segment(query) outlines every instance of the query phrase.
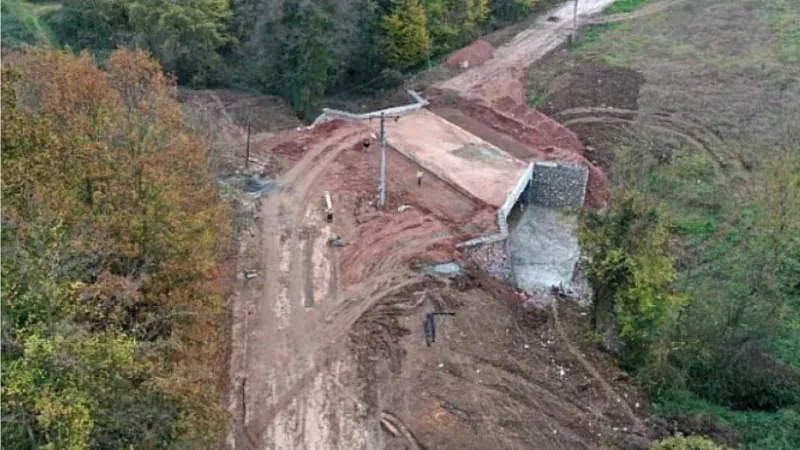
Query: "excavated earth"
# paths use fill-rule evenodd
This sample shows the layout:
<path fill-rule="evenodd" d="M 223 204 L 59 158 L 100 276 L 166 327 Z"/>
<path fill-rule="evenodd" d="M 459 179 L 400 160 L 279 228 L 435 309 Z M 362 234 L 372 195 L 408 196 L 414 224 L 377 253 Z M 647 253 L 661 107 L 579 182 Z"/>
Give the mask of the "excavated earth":
<path fill-rule="evenodd" d="M 488 449 L 644 449 L 664 431 L 650 422 L 646 403 L 615 364 L 586 343 L 588 313 L 570 301 L 529 296 L 507 287 L 510 271 L 503 243 L 462 253 L 455 244 L 497 231 L 495 207 L 449 185 L 390 147 L 387 152 L 387 205 L 376 208 L 379 162 L 374 125 L 333 121 L 309 129 L 297 128 L 274 135 L 264 128 L 251 142 L 251 173 L 275 189 L 243 197 L 244 208 L 253 220 L 242 240 L 232 317 L 231 388 L 228 400 L 233 422 L 226 444 L 231 448 L 286 449 Z M 588 204 L 601 207 L 608 198 L 608 180 L 573 132 L 541 112 L 525 107 L 522 65 L 496 81 L 500 96 L 481 98 L 495 69 L 425 91 L 431 111 L 524 162 L 543 160 L 578 163 L 589 167 Z M 239 161 L 245 134 L 239 115 L 226 112 L 223 134 Z M 510 43 L 513 58 L 527 63 L 541 56 L 535 43 L 525 36 Z M 456 260 L 465 270 L 451 275 L 425 275 L 421 267 Z M 425 342 L 425 316 L 435 312 L 436 333 L 434 342 Z M 327 221 L 324 195 L 327 191 L 333 200 L 333 217 Z M 555 95 L 553 108 L 567 107 L 568 95 Z M 225 110 L 226 92 L 209 98 Z M 416 172 L 425 172 L 423 187 L 417 185 Z M 619 102 L 615 107 L 635 109 L 635 104 Z M 474 71 L 495 64 L 491 58 Z M 520 212 L 512 213 L 512 225 Z"/>
<path fill-rule="evenodd" d="M 260 178 L 276 182 L 280 189 L 251 202 L 256 222 L 241 245 L 240 280 L 233 315 L 232 389 L 229 404 L 235 423 L 227 441 L 232 448 L 365 448 L 562 448 L 566 449 L 645 448 L 653 432 L 642 401 L 610 361 L 585 359 L 592 350 L 575 348 L 583 340 L 585 313 L 568 304 L 561 306 L 566 327 L 528 298 L 489 276 L 455 249 L 455 243 L 496 230 L 494 209 L 427 175 L 424 187 L 416 186 L 416 172 L 422 169 L 390 148 L 387 153 L 387 205 L 379 210 L 374 204 L 378 177 L 378 155 L 370 126 L 332 121 L 308 130 L 295 130 L 264 141 L 254 148 L 254 160 L 274 160 Z M 411 268 L 455 259 L 467 263 L 466 272 L 449 277 L 425 275 Z M 434 311 L 456 314 L 437 316 L 436 340 L 428 347 L 423 332 L 424 316 Z M 333 221 L 326 221 L 323 192 L 331 192 L 334 205 Z M 328 245 L 337 236 L 344 246 Z M 363 140 L 370 142 L 370 150 L 364 151 Z"/>

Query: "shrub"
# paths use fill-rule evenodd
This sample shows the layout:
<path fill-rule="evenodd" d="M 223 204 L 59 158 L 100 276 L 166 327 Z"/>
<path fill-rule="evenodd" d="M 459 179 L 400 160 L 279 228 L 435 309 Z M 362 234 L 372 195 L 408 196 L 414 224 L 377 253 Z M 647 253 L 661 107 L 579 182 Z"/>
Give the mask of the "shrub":
<path fill-rule="evenodd" d="M 724 450 L 723 447 L 716 445 L 714 442 L 707 438 L 702 436 L 691 436 L 687 437 L 679 436 L 673 436 L 659 441 L 653 448 L 653 450 Z"/>

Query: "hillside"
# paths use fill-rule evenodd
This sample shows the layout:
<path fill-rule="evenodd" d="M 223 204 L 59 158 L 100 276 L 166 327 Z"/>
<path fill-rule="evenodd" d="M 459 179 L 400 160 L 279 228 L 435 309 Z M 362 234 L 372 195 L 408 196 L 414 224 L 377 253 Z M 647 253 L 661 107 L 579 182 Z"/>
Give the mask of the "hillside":
<path fill-rule="evenodd" d="M 7 0 L 2 3 L 2 44 L 15 46 L 23 43 L 32 44 L 57 45 L 59 41 L 49 22 L 61 7 L 59 2 L 31 2 L 24 0 Z"/>
<path fill-rule="evenodd" d="M 559 50 L 528 70 L 527 95 L 539 103 L 540 109 L 574 131 L 592 152 L 592 158 L 607 171 L 617 192 L 628 192 L 658 204 L 670 227 L 670 251 L 676 261 L 676 285 L 688 299 L 678 318 L 660 329 L 662 345 L 674 346 L 667 361 L 640 366 L 642 382 L 651 384 L 657 413 L 691 430 L 702 431 L 753 449 L 795 449 L 800 405 L 797 398 L 800 338 L 797 326 L 800 315 L 797 286 L 800 227 L 798 183 L 800 79 L 800 4 L 786 1 L 695 1 L 653 1 L 632 13 L 615 7 L 620 15 L 597 18 L 578 45 Z"/>

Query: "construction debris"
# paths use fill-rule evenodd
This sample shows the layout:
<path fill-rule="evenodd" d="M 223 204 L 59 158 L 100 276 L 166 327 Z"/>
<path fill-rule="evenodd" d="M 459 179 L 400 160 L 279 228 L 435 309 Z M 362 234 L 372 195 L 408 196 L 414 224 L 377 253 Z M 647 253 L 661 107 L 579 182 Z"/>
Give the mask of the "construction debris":
<path fill-rule="evenodd" d="M 248 280 L 258 277 L 258 274 L 256 270 L 245 270 L 244 273 L 245 279 Z"/>
<path fill-rule="evenodd" d="M 435 342 L 436 335 L 435 320 L 435 316 L 440 315 L 455 316 L 455 313 L 451 312 L 434 312 L 432 313 L 427 313 L 425 317 L 423 327 L 426 341 L 426 345 L 429 346 Z"/>
<path fill-rule="evenodd" d="M 386 411 L 382 411 L 380 421 L 381 425 L 394 436 L 397 437 L 402 436 L 406 441 L 408 450 L 422 450 L 422 447 L 414 436 L 406 426 L 395 416 L 391 413 Z"/>
<path fill-rule="evenodd" d="M 324 193 L 324 197 L 326 210 L 326 221 L 330 223 L 333 219 L 333 203 L 329 191 L 325 191 Z"/>
<path fill-rule="evenodd" d="M 341 237 L 337 235 L 328 240 L 328 245 L 332 247 L 343 247 L 344 243 Z"/>

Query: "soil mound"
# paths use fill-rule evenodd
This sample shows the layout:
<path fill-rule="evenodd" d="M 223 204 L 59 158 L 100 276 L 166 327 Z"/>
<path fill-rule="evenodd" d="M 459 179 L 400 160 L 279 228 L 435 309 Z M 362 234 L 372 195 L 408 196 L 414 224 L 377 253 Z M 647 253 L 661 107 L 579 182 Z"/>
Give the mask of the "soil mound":
<path fill-rule="evenodd" d="M 484 63 L 493 57 L 494 49 L 491 44 L 483 40 L 477 40 L 472 44 L 451 54 L 446 60 L 446 65 L 453 67 L 460 67 L 464 69 L 480 65 Z"/>
<path fill-rule="evenodd" d="M 511 137 L 528 150 L 527 154 L 508 149 L 513 155 L 525 161 L 553 161 L 585 165 L 589 171 L 586 201 L 590 207 L 599 207 L 607 201 L 609 194 L 609 182 L 604 173 L 584 156 L 583 145 L 574 133 L 556 121 L 537 111 L 512 101 L 492 107 L 475 100 L 463 98 L 453 91 L 430 88 L 425 91 L 425 95 L 434 110 L 441 107 L 458 109 L 462 113 L 490 127 L 497 132 Z"/>
<path fill-rule="evenodd" d="M 584 107 L 611 107 L 619 109 L 637 110 L 640 87 L 645 81 L 644 75 L 636 71 L 628 68 L 610 66 L 600 63 L 590 63 L 578 67 L 555 77 L 550 83 L 548 100 L 540 110 L 547 115 L 554 115 L 559 112 L 573 108 Z"/>

